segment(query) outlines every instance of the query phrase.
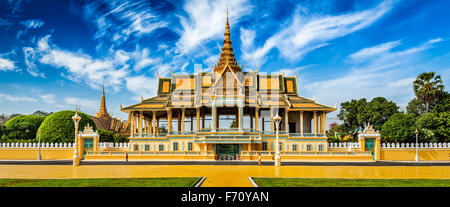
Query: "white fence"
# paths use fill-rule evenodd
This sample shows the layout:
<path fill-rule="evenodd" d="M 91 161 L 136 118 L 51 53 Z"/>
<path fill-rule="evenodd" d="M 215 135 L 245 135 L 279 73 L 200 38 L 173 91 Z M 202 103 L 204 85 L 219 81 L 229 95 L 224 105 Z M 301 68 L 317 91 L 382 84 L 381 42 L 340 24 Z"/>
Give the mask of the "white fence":
<path fill-rule="evenodd" d="M 344 142 L 342 143 L 328 143 L 328 148 L 359 148 L 360 146 L 361 145 L 357 142 Z"/>
<path fill-rule="evenodd" d="M 101 148 L 129 148 L 129 143 L 121 143 L 105 142 L 100 142 L 99 144 L 98 142 L 98 147 Z"/>
<path fill-rule="evenodd" d="M 39 148 L 39 143 L 0 143 L 0 148 Z M 40 147 L 43 148 L 74 148 L 75 144 L 76 143 L 40 143 Z M 103 142 L 98 144 L 99 149 L 100 148 L 129 148 L 129 143 L 117 143 L 107 142 Z"/>
<path fill-rule="evenodd" d="M 0 143 L 0 148 L 39 148 L 39 143 Z M 40 143 L 40 147 L 43 148 L 74 148 L 75 143 Z"/>
<path fill-rule="evenodd" d="M 414 143 L 382 143 L 381 146 L 381 148 L 416 148 L 416 144 Z M 450 148 L 450 143 L 419 143 L 417 147 L 420 148 Z"/>

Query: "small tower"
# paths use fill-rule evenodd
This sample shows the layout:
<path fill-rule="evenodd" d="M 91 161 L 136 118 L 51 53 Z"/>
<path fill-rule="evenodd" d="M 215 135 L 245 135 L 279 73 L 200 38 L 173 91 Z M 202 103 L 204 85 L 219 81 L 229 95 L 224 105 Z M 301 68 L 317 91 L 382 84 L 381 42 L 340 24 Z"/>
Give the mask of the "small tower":
<path fill-rule="evenodd" d="M 231 45 L 230 32 L 230 28 L 228 18 L 228 6 L 227 9 L 227 13 L 225 29 L 225 34 L 224 32 L 225 37 L 223 41 L 223 45 L 219 60 L 216 66 L 214 66 L 214 70 L 216 73 L 220 73 L 228 63 L 231 69 L 234 73 L 241 72 L 242 70 L 240 66 L 238 64 L 235 57 L 234 56 L 233 49 Z"/>
<path fill-rule="evenodd" d="M 105 98 L 104 85 L 104 83 L 102 87 L 102 92 L 101 103 L 99 111 L 96 115 L 97 118 L 103 118 L 101 117 L 109 118 L 110 116 L 107 111 Z"/>

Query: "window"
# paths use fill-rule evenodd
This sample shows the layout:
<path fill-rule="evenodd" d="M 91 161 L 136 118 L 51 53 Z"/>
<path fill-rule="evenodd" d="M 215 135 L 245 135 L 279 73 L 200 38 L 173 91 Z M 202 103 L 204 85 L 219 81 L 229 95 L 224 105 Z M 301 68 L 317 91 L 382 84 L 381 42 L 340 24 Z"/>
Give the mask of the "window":
<path fill-rule="evenodd" d="M 279 151 L 282 151 L 282 143 L 279 143 Z"/>
<path fill-rule="evenodd" d="M 145 151 L 150 151 L 150 145 L 146 144 L 148 145 L 145 145 Z"/>
<path fill-rule="evenodd" d="M 262 149 L 263 151 L 267 151 L 267 142 L 263 142 L 262 145 Z"/>
<path fill-rule="evenodd" d="M 178 151 L 178 144 L 179 143 L 175 142 L 173 144 L 173 151 Z"/>
<path fill-rule="evenodd" d="M 312 146 L 310 145 L 312 144 L 307 144 L 307 151 L 311 151 Z"/>
<path fill-rule="evenodd" d="M 292 147 L 292 151 L 297 151 L 297 144 L 293 144 Z"/>
<path fill-rule="evenodd" d="M 320 144 L 318 146 L 318 151 L 323 151 L 323 146 L 324 145 Z"/>
<path fill-rule="evenodd" d="M 139 145 L 137 144 L 132 145 L 134 146 L 134 151 L 139 151 Z"/>
<path fill-rule="evenodd" d="M 164 145 L 163 144 L 159 144 L 159 151 L 164 151 Z"/>
<path fill-rule="evenodd" d="M 193 145 L 190 141 L 190 143 L 188 143 L 188 151 L 192 151 L 193 149 Z"/>

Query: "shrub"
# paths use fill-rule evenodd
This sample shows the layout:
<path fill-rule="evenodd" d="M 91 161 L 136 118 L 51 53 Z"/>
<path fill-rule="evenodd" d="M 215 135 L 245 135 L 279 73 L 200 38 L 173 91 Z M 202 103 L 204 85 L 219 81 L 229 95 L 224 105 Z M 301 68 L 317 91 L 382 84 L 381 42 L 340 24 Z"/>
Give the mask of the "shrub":
<path fill-rule="evenodd" d="M 127 137 L 125 135 L 121 134 L 117 133 L 119 134 L 115 134 L 114 137 L 114 142 L 123 143 L 127 142 L 129 141 Z"/>
<path fill-rule="evenodd" d="M 415 142 L 416 119 L 413 115 L 409 114 L 399 113 L 395 113 L 397 114 L 392 115 L 387 122 L 383 124 L 380 132 L 382 136 L 382 142 L 392 142 L 396 143 L 407 142 Z M 426 140 L 421 140 L 424 141 Z"/>
<path fill-rule="evenodd" d="M 113 132 L 105 130 L 103 130 L 99 129 L 98 131 L 97 129 L 98 134 L 100 135 L 99 142 L 115 142 L 114 137 L 114 136 Z"/>
<path fill-rule="evenodd" d="M 72 118 L 75 114 L 75 111 L 65 110 L 66 111 L 61 111 L 54 113 L 50 115 L 44 120 L 39 129 L 41 130 L 41 142 L 66 143 L 73 143 L 74 139 L 75 127 Z M 79 111 L 78 114 L 81 118 L 78 130 L 82 131 L 88 123 L 92 126 L 95 131 L 96 129 L 96 125 L 92 118 L 88 115 Z"/>
<path fill-rule="evenodd" d="M 19 115 L 7 121 L 4 127 L 4 131 L 3 133 L 2 140 L 7 142 L 22 141 L 31 141 L 36 138 L 36 134 L 41 124 L 46 117 L 42 116 L 34 115 Z"/>

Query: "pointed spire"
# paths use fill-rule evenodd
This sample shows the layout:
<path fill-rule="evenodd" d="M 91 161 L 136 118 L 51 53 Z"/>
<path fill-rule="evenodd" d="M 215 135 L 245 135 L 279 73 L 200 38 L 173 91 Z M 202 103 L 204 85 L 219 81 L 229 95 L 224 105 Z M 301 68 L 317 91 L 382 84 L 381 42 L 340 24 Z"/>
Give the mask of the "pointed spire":
<path fill-rule="evenodd" d="M 109 117 L 109 115 L 107 111 L 106 104 L 105 96 L 104 83 L 102 85 L 102 92 L 101 103 L 99 111 L 96 115 L 96 117 Z"/>
<path fill-rule="evenodd" d="M 228 6 L 227 4 L 226 19 L 225 31 L 224 35 L 225 37 L 223 41 L 223 45 L 219 60 L 217 64 L 214 68 L 215 73 L 216 72 L 221 72 L 227 64 L 230 66 L 233 71 L 234 72 L 238 72 L 242 71 L 234 56 L 233 49 L 231 45 L 230 30 L 229 22 L 228 17 Z"/>

